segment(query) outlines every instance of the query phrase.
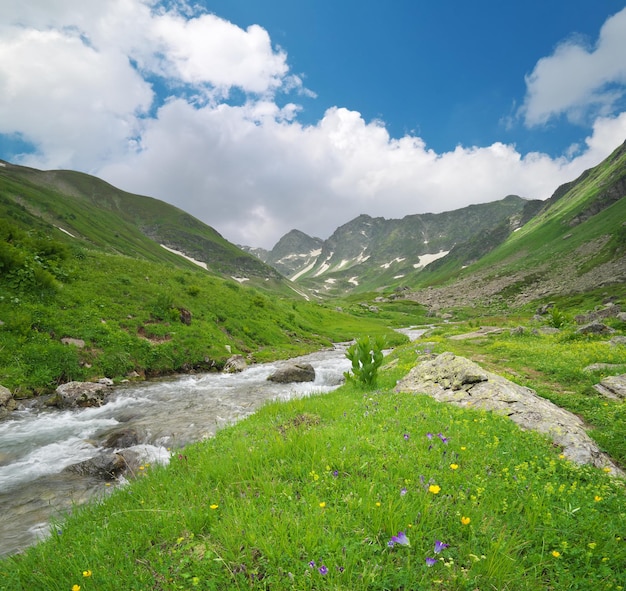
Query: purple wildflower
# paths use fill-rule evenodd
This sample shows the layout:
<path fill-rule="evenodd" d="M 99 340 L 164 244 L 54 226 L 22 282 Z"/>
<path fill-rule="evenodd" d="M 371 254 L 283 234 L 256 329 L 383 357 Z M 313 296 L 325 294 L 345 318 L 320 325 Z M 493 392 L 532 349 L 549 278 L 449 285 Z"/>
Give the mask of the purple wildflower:
<path fill-rule="evenodd" d="M 437 560 L 435 558 L 427 557 L 426 557 L 425 561 L 427 566 L 430 567 L 431 567 L 436 564 Z"/>
<path fill-rule="evenodd" d="M 429 432 L 426 435 L 426 436 L 430 441 L 433 437 L 433 434 Z"/>
<path fill-rule="evenodd" d="M 440 433 L 437 435 L 444 444 L 447 444 L 448 442 L 448 438 L 446 437 L 441 433 Z"/>
<path fill-rule="evenodd" d="M 312 559 L 309 563 L 309 567 L 314 568 L 315 566 L 315 561 L 313 560 Z"/>
<path fill-rule="evenodd" d="M 389 548 L 393 548 L 395 546 L 395 542 L 393 540 L 389 540 L 387 543 L 387 545 Z"/>
<path fill-rule="evenodd" d="M 407 489 L 403 487 L 400 492 L 400 495 L 403 496 L 407 493 Z"/>
<path fill-rule="evenodd" d="M 408 441 L 410 439 L 410 435 L 408 433 L 404 433 L 404 436 L 403 434 L 404 439 Z"/>
<path fill-rule="evenodd" d="M 338 470 L 334 470 L 332 473 L 332 474 L 334 477 L 338 477 Z"/>
<path fill-rule="evenodd" d="M 321 575 L 325 575 L 328 573 L 328 569 L 325 565 L 321 565 L 318 570 L 318 571 Z"/>
<path fill-rule="evenodd" d="M 408 538 L 403 531 L 400 531 L 396 536 L 392 536 L 391 539 L 392 542 L 405 546 L 410 546 L 410 542 Z"/>
<path fill-rule="evenodd" d="M 449 544 L 444 543 L 438 540 L 435 540 L 434 552 L 436 553 L 440 553 L 444 549 L 449 547 Z"/>

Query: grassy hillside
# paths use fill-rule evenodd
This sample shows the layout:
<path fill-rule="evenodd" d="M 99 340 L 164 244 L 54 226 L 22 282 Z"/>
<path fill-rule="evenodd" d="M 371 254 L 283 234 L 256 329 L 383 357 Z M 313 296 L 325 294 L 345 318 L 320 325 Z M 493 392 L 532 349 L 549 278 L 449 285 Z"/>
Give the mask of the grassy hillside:
<path fill-rule="evenodd" d="M 210 274 L 195 265 L 169 265 L 123 255 L 106 253 L 51 239 L 42 231 L 24 231 L 4 219 L 0 225 L 0 383 L 20 396 L 50 392 L 61 382 L 107 377 L 119 379 L 133 372 L 147 376 L 194 370 L 220 369 L 231 354 L 241 354 L 253 361 L 296 355 L 352 338 L 364 332 L 389 335 L 390 343 L 403 339 L 378 322 L 375 314 L 358 318 L 336 311 L 333 307 L 307 302 L 299 298 L 263 291 Z M 66 338 L 81 340 L 81 344 L 63 344 Z"/>
<path fill-rule="evenodd" d="M 539 212 L 498 246 L 468 266 L 463 258 L 448 256 L 406 282 L 413 287 L 446 286 L 430 294 L 449 305 L 500 301 L 516 306 L 535 299 L 588 291 L 599 286 L 623 285 L 626 281 L 626 158 L 626 143 L 599 165 L 586 172 L 576 181 L 561 187 Z M 467 244 L 465 250 L 471 252 L 473 244 Z"/>
<path fill-rule="evenodd" d="M 183 257 L 166 250 L 163 245 L 205 264 L 212 273 L 245 278 L 262 289 L 268 279 L 277 287 L 285 282 L 276 271 L 227 241 L 212 228 L 179 209 L 156 199 L 124 192 L 93 176 L 71 171 L 43 171 L 6 164 L 0 168 L 0 215 L 25 229 L 37 227 L 47 231 L 58 240 L 109 253 L 125 255 L 187 268 L 194 264 Z"/>

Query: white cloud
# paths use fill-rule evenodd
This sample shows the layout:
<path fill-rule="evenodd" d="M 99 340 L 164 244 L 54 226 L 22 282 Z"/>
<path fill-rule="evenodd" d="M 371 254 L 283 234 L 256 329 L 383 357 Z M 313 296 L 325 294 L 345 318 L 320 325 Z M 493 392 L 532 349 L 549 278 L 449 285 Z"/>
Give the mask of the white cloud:
<path fill-rule="evenodd" d="M 626 95 L 626 7 L 607 20 L 601 29 L 597 43 L 594 47 L 588 49 L 580 39 L 569 40 L 558 45 L 552 56 L 540 59 L 531 74 L 526 77 L 527 92 L 524 104 L 520 112 L 528 126 L 545 124 L 553 117 L 564 115 L 571 121 L 577 123 L 585 122 L 588 117 L 605 116 L 612 113 L 614 105 Z"/>
<path fill-rule="evenodd" d="M 547 198 L 560 183 L 570 181 L 605 157 L 626 138 L 626 115 L 598 118 L 584 146 L 572 150 L 570 157 L 553 159 L 543 153 L 520 154 L 514 146 L 498 143 L 484 147 L 461 147 L 439 154 L 429 148 L 421 137 L 392 138 L 381 121 L 366 122 L 357 111 L 332 106 L 316 124 L 304 126 L 298 119 L 298 104 L 278 105 L 275 94 L 294 90 L 306 93 L 299 78 L 289 72 L 286 52 L 273 48 L 268 33 L 256 24 L 244 30 L 211 14 L 189 14 L 186 5 L 178 3 L 179 10 L 167 9 L 153 0 L 115 0 L 86 3 L 82 0 L 5 0 L 12 18 L 0 26 L 0 133 L 18 133 L 37 147 L 37 153 L 23 156 L 19 162 L 40 168 L 70 168 L 91 172 L 124 189 L 164 199 L 212 225 L 232 242 L 269 247 L 293 227 L 323 238 L 360 213 L 395 218 L 416 213 L 444 211 L 501 198 L 512 192 L 530 198 Z M 540 120 L 573 105 L 546 101 L 544 70 L 538 67 L 526 108 L 527 117 Z M 605 25 L 593 59 L 618 50 L 618 14 Z M 247 101 L 238 107 L 219 100 L 237 87 L 246 93 Z M 159 75 L 161 86 L 170 88 L 170 97 L 158 97 L 151 85 Z M 604 57 L 604 78 L 615 80 L 616 64 L 610 67 Z M 582 108 L 586 96 L 581 90 L 575 105 Z M 557 53 L 544 64 L 555 64 Z M 175 94 L 185 84 L 185 95 Z"/>
<path fill-rule="evenodd" d="M 162 49 L 164 73 L 185 83 L 198 85 L 209 84 L 221 90 L 226 94 L 230 87 L 239 87 L 245 91 L 262 94 L 278 88 L 288 71 L 285 52 L 274 52 L 268 33 L 258 25 L 253 25 L 244 30 L 229 22 L 212 15 L 204 15 L 188 20 L 182 16 L 166 13 L 155 17 L 152 26 L 154 35 Z"/>
<path fill-rule="evenodd" d="M 100 53 L 84 42 L 78 35 L 53 30 L 15 29 L 0 38 L 0 133 L 18 133 L 37 144 L 39 160 L 49 167 L 69 165 L 81 169 L 89 169 L 114 155 L 121 156 L 125 153 L 125 143 L 137 132 L 137 116 L 148 108 L 152 100 L 152 90 L 129 64 L 126 56 L 114 51 Z"/>
<path fill-rule="evenodd" d="M 409 137 L 393 140 L 379 123 L 366 123 L 357 112 L 332 107 L 318 124 L 308 127 L 270 117 L 259 122 L 254 109 L 227 106 L 195 108 L 180 99 L 163 107 L 144 133 L 142 150 L 121 163 L 103 168 L 100 173 L 114 184 L 170 201 L 216 228 L 232 242 L 269 247 L 293 227 L 322 238 L 328 237 L 337 227 L 362 213 L 396 219 L 408 214 L 451 210 L 473 203 L 488 202 L 515 193 L 525 197 L 545 199 L 562 183 L 575 179 L 583 170 L 597 164 L 626 138 L 626 113 L 615 119 L 599 119 L 580 156 L 573 159 L 554 159 L 536 152 L 523 156 L 512 146 L 498 143 L 482 148 L 460 148 L 439 155 L 428 149 L 420 138 Z"/>

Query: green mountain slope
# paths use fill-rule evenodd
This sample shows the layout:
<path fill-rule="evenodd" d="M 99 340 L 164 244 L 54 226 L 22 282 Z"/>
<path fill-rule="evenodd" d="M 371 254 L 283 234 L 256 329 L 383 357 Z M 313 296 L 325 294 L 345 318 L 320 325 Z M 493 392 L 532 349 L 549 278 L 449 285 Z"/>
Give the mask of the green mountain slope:
<path fill-rule="evenodd" d="M 623 286 L 626 281 L 626 142 L 613 152 L 605 161 L 581 175 L 578 179 L 561 187 L 528 222 L 509 235 L 505 241 L 472 264 L 462 268 L 465 262 L 462 258 L 446 257 L 417 277 L 411 286 L 431 289 L 413 297 L 435 307 L 501 302 L 505 305 L 517 305 L 540 298 L 561 294 L 581 292 L 604 286 Z"/>
<path fill-rule="evenodd" d="M 56 227 L 56 237 L 60 240 L 111 253 L 143 258 L 155 262 L 164 262 L 185 268 L 195 264 L 189 258 L 204 264 L 209 271 L 228 277 L 245 278 L 262 288 L 269 278 L 275 286 L 284 282 L 279 273 L 229 242 L 213 229 L 180 209 L 156 199 L 124 192 L 93 176 L 71 171 L 42 171 L 5 163 L 0 168 L 0 214 L 25 228 Z M 171 251 L 185 254 L 188 259 Z"/>

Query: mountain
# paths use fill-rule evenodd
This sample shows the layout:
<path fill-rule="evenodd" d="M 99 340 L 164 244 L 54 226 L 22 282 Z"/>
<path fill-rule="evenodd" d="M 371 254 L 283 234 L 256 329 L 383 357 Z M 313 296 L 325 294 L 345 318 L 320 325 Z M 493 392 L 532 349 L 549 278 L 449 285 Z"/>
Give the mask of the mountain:
<path fill-rule="evenodd" d="M 110 253 L 142 258 L 154 262 L 164 262 L 180 267 L 201 266 L 211 273 L 264 287 L 268 281 L 285 289 L 287 283 L 277 271 L 229 242 L 211 227 L 179 209 L 160 200 L 123 191 L 93 176 L 73 171 L 42 171 L 0 161 L 0 216 L 28 229 L 35 228 L 51 231 L 56 239 Z"/>
<path fill-rule="evenodd" d="M 321 251 L 324 241 L 319 238 L 311 237 L 295 228 L 283 236 L 271 251 L 260 248 L 241 246 L 243 250 L 252 254 L 273 267 L 286 277 L 295 278 L 315 263 Z"/>
<path fill-rule="evenodd" d="M 294 230 L 285 235 L 263 259 L 294 281 L 322 295 L 336 295 L 350 291 L 367 291 L 396 283 L 401 279 L 414 274 L 434 260 L 445 256 L 458 244 L 478 236 L 485 236 L 501 224 L 514 228 L 525 218 L 524 209 L 537 206 L 521 197 L 511 195 L 492 203 L 472 205 L 458 210 L 436 214 L 417 214 L 398 219 L 373 218 L 367 215 L 361 215 L 338 228 L 329 239 L 323 241 Z"/>
<path fill-rule="evenodd" d="M 483 253 L 472 254 L 477 242 L 469 241 L 418 275 L 410 285 L 416 289 L 408 297 L 434 308 L 481 305 L 515 307 L 537 300 L 603 288 L 607 297 L 616 296 L 618 291 L 624 291 L 626 284 L 626 141 L 601 163 L 586 171 L 575 180 L 559 187 L 534 215 L 527 211 L 529 220 Z"/>

